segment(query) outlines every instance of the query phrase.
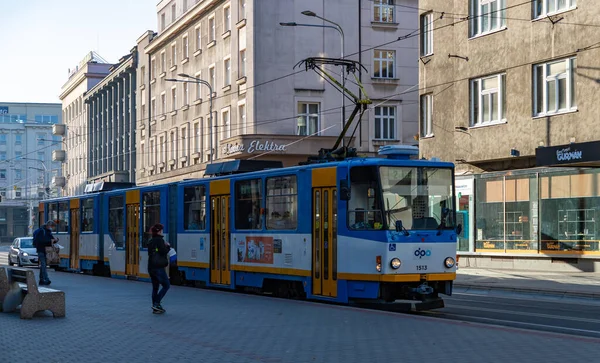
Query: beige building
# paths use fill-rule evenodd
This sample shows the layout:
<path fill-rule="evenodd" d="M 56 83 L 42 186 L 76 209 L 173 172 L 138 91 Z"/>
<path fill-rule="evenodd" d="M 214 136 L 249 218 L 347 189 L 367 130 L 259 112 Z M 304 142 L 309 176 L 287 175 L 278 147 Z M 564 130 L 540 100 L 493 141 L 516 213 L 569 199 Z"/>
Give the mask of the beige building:
<path fill-rule="evenodd" d="M 599 107 L 596 97 L 600 78 L 598 37 L 600 30 L 592 25 L 600 15 L 600 9 L 595 2 L 569 0 L 559 1 L 535 0 L 523 3 L 517 0 L 469 0 L 449 2 L 421 0 L 418 8 L 434 10 L 420 12 L 421 32 L 420 61 L 420 148 L 422 156 L 456 162 L 457 168 L 457 188 L 461 221 L 466 227 L 458 247 L 463 252 L 462 266 L 474 263 L 483 266 L 588 270 L 594 268 L 600 255 L 600 178 L 598 174 L 600 163 L 600 128 L 596 127 Z M 469 14 L 467 18 L 451 14 Z"/>
<path fill-rule="evenodd" d="M 96 53 L 92 51 L 85 56 L 74 69 L 69 69 L 68 81 L 63 86 L 59 97 L 62 103 L 63 115 L 62 119 L 64 124 L 55 125 L 53 133 L 63 137 L 63 149 L 53 151 L 53 160 L 63 162 L 63 175 L 54 179 L 54 184 L 63 189 L 63 195 L 74 195 L 83 194 L 88 177 L 88 167 L 89 137 L 93 134 L 89 128 L 87 111 L 88 109 L 84 103 L 84 94 L 102 80 L 110 71 L 112 64 L 108 63 Z"/>
<path fill-rule="evenodd" d="M 376 151 L 381 145 L 403 143 L 413 144 L 418 130 L 418 38 L 397 39 L 418 29 L 417 1 L 361 0 L 299 0 L 283 2 L 272 0 L 206 0 L 202 1 L 164 0 L 157 5 L 158 33 L 144 34 L 137 42 L 141 54 L 138 69 L 138 139 L 136 180 L 138 184 L 160 183 L 203 176 L 207 163 L 220 160 L 252 158 L 282 160 L 285 165 L 294 165 L 323 148 L 331 148 L 341 131 L 342 94 L 311 71 L 294 69 L 294 65 L 308 57 L 340 57 L 342 50 L 339 33 L 335 29 L 321 27 L 329 24 L 315 17 L 302 15 L 306 9 L 339 24 L 344 34 L 344 55 L 363 64 L 367 70 L 358 74 L 372 102 L 352 140 L 359 153 L 368 154 Z M 195 83 L 179 74 L 186 74 L 206 81 L 212 88 L 212 125 L 210 109 L 211 92 L 205 84 Z M 353 107 L 351 100 L 345 100 L 345 119 L 349 117 Z M 340 76 L 340 67 L 326 66 L 337 80 Z M 346 83 L 355 94 L 359 93 L 350 74 Z M 279 25 L 295 21 L 294 27 Z"/>

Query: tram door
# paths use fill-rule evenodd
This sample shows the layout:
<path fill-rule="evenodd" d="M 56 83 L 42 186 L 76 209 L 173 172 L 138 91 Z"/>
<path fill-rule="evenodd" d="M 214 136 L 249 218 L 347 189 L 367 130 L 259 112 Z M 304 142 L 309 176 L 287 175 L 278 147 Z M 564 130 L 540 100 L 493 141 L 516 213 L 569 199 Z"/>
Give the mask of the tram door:
<path fill-rule="evenodd" d="M 126 248 L 126 267 L 125 272 L 127 276 L 138 276 L 139 272 L 139 221 L 140 209 L 139 202 L 135 204 L 128 204 L 126 207 L 126 211 L 127 215 L 126 222 L 127 233 L 125 242 Z"/>
<path fill-rule="evenodd" d="M 312 238 L 313 260 L 313 269 L 312 273 L 313 289 L 313 294 L 329 297 L 337 297 L 337 192 L 336 188 L 313 188 L 313 234 Z"/>
<path fill-rule="evenodd" d="M 229 216 L 230 209 L 229 204 L 231 196 L 225 195 L 211 197 L 211 233 L 210 266 L 210 282 L 214 284 L 222 284 L 226 285 L 230 284 L 230 250 L 229 246 L 230 239 Z"/>
<path fill-rule="evenodd" d="M 79 256 L 80 238 L 80 210 L 78 207 L 70 209 L 70 226 L 71 230 L 70 243 L 70 268 L 75 270 L 79 270 L 80 260 Z"/>

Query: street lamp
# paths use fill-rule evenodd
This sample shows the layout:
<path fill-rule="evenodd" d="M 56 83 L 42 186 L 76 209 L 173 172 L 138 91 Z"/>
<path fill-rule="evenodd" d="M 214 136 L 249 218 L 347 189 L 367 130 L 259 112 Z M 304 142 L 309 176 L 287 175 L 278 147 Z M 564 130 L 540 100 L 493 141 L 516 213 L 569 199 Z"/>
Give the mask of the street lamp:
<path fill-rule="evenodd" d="M 319 16 L 312 11 L 307 10 L 302 12 L 303 15 L 311 17 L 316 17 L 335 26 L 322 25 L 308 24 L 298 24 L 295 22 L 280 22 L 280 26 L 297 26 L 312 27 L 331 28 L 336 30 L 340 33 L 341 39 L 341 59 L 345 58 L 344 57 L 344 35 L 343 30 L 340 25 L 334 22 Z M 344 95 L 345 83 L 344 71 L 342 67 L 341 77 L 342 93 L 341 125 L 343 131 L 345 124 L 345 93 Z M 345 144 L 344 138 L 341 139 L 342 145 L 343 147 Z"/>
<path fill-rule="evenodd" d="M 210 151 L 211 149 L 210 158 L 210 163 L 212 163 L 214 154 L 213 143 L 213 136 L 212 132 L 213 132 L 212 126 L 213 122 L 213 89 L 210 83 L 204 80 L 188 75 L 184 73 L 177 74 L 181 77 L 193 79 L 195 81 L 188 81 L 176 79 L 166 79 L 166 81 L 178 82 L 182 82 L 187 83 L 189 82 L 202 84 L 208 87 L 210 92 L 210 115 L 209 119 L 210 141 Z"/>

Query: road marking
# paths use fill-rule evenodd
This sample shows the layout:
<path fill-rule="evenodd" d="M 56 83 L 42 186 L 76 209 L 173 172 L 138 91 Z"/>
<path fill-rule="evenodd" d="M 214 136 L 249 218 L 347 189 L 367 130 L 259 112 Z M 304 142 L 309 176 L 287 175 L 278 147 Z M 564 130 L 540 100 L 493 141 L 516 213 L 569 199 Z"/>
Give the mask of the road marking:
<path fill-rule="evenodd" d="M 562 306 L 576 305 L 587 306 L 600 306 L 600 301 L 586 303 L 582 303 L 578 300 L 570 301 L 572 300 L 565 300 L 561 299 L 560 301 L 556 300 L 529 299 L 528 299 L 514 299 L 517 300 L 527 301 L 529 302 L 534 301 L 539 303 L 548 304 L 553 304 L 557 306 L 551 306 L 553 309 L 561 311 L 570 311 L 574 310 L 561 307 Z M 461 298 L 453 298 L 446 298 L 445 301 L 452 302 L 470 302 L 482 304 L 486 304 L 486 301 L 473 299 Z M 514 307 L 526 307 L 528 308 L 533 307 L 529 304 L 524 304 L 508 302 L 499 302 L 495 300 L 493 304 L 500 305 L 504 305 Z"/>
<path fill-rule="evenodd" d="M 492 298 L 496 298 L 516 300 L 533 301 L 555 302 L 566 303 L 577 305 L 596 306 L 600 305 L 600 301 L 591 297 L 583 296 L 578 296 L 559 294 L 553 294 L 541 291 L 521 292 L 513 292 L 509 294 L 505 291 L 499 291 L 498 295 L 488 294 L 466 293 L 453 293 L 452 296 L 459 295 Z M 448 299 L 452 300 L 452 297 Z M 540 295 L 535 295 L 537 293 Z"/>

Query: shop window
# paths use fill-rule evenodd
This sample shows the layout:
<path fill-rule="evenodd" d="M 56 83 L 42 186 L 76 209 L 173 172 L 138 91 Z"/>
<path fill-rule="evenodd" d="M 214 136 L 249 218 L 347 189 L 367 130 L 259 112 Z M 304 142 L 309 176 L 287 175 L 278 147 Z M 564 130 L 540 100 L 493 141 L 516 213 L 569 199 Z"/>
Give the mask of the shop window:
<path fill-rule="evenodd" d="M 124 216 L 124 196 L 114 196 L 109 198 L 109 232 L 114 242 L 116 248 L 124 248 L 125 246 Z"/>
<path fill-rule="evenodd" d="M 188 187 L 184 189 L 184 230 L 205 230 L 206 196 L 204 186 L 197 186 L 193 187 Z"/>
<path fill-rule="evenodd" d="M 286 177 L 267 178 L 266 183 L 266 228 L 272 230 L 293 230 L 297 228 L 297 183 L 296 176 L 284 176 Z"/>
<path fill-rule="evenodd" d="M 262 201 L 262 179 L 253 179 L 237 182 L 236 181 L 235 210 L 235 225 L 236 229 L 247 230 L 251 230 L 262 229 L 261 209 Z"/>

